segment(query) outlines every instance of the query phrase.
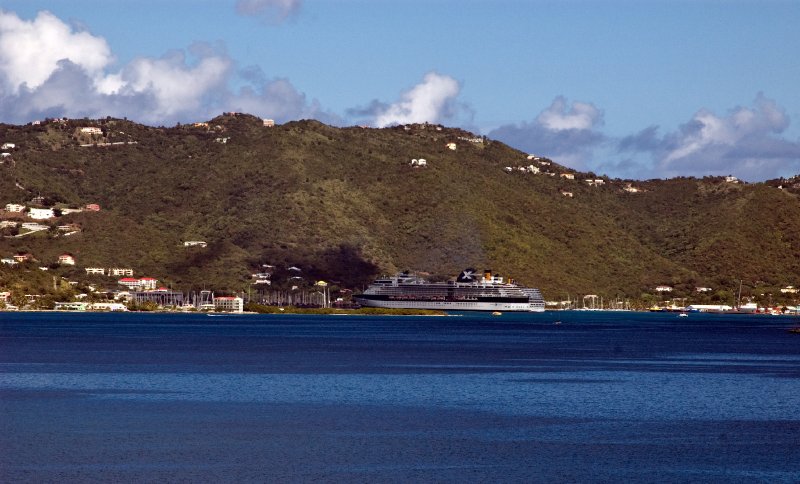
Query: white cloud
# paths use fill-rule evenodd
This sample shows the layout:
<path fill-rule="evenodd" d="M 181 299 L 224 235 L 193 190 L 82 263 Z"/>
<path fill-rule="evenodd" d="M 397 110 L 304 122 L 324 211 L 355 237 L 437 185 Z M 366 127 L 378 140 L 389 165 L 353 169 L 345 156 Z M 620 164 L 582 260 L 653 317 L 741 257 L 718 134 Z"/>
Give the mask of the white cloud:
<path fill-rule="evenodd" d="M 401 100 L 382 109 L 375 117 L 374 126 L 383 127 L 395 124 L 430 122 L 436 122 L 446 116 L 451 103 L 458 95 L 460 91 L 460 84 L 451 77 L 431 72 L 424 76 L 423 82 L 415 86 L 402 94 Z"/>
<path fill-rule="evenodd" d="M 151 93 L 157 103 L 157 110 L 150 113 L 150 117 L 167 118 L 182 112 L 194 112 L 198 110 L 207 94 L 224 87 L 227 81 L 231 63 L 227 57 L 216 55 L 202 58 L 194 65 L 189 65 L 183 52 L 177 51 L 159 59 L 140 58 L 133 61 L 126 67 L 121 76 L 123 82 L 116 92 L 121 94 L 138 93 Z"/>
<path fill-rule="evenodd" d="M 593 105 L 588 103 L 574 102 L 571 107 L 567 110 L 567 100 L 562 96 L 558 96 L 553 101 L 549 107 L 538 115 L 536 119 L 539 124 L 548 130 L 558 131 L 574 129 L 579 130 L 584 130 L 591 129 L 602 120 L 602 112 Z"/>
<path fill-rule="evenodd" d="M 557 96 L 550 106 L 538 114 L 533 122 L 504 125 L 490 132 L 489 136 L 522 150 L 547 156 L 559 163 L 577 169 L 588 170 L 594 149 L 605 141 L 605 136 L 595 129 L 603 123 L 603 112 L 591 103 L 575 102 L 570 106 L 564 96 Z"/>
<path fill-rule="evenodd" d="M 272 80 L 263 80 L 252 86 L 245 86 L 236 94 L 230 96 L 225 103 L 235 111 L 252 113 L 281 122 L 300 119 L 315 119 L 330 124 L 342 124 L 341 118 L 331 113 L 324 111 L 317 100 L 308 101 L 306 95 L 300 92 L 286 79 L 276 79 Z"/>
<path fill-rule="evenodd" d="M 92 78 L 98 77 L 113 60 L 110 49 L 105 40 L 94 36 L 87 32 L 73 32 L 71 28 L 49 12 L 42 11 L 31 21 L 23 20 L 13 13 L 0 11 L 0 70 L 8 93 L 17 94 L 23 85 L 30 89 L 34 89 L 42 85 L 58 68 L 59 61 L 67 60 L 80 67 Z"/>
<path fill-rule="evenodd" d="M 700 153 L 712 147 L 733 147 L 752 135 L 762 136 L 783 131 L 788 125 L 788 117 L 773 101 L 765 99 L 762 94 L 756 98 L 756 109 L 741 107 L 736 108 L 726 117 L 719 117 L 706 110 L 700 110 L 677 138 L 677 146 L 671 149 L 661 163 L 667 165 L 672 162 Z"/>
<path fill-rule="evenodd" d="M 680 175 L 691 175 L 696 176 L 732 174 L 746 180 L 761 180 L 800 173 L 800 142 L 788 140 L 781 136 L 790 124 L 789 117 L 777 103 L 759 93 L 751 107 L 736 107 L 725 116 L 719 116 L 706 109 L 698 110 L 690 120 L 676 131 L 660 137 L 657 133 L 657 127 L 652 126 L 635 135 L 621 139 L 618 150 L 649 154 L 652 158 L 650 176 L 669 177 Z"/>
<path fill-rule="evenodd" d="M 334 123 L 338 118 L 323 111 L 316 101 L 310 102 L 285 79 L 267 81 L 261 73 L 258 80 L 242 73 L 242 80 L 248 85 L 237 93 L 231 92 L 229 86 L 235 74 L 234 62 L 221 48 L 199 43 L 184 50 L 174 50 L 159 58 L 139 57 L 119 69 L 111 70 L 113 56 L 105 39 L 83 32 L 76 32 L 68 25 L 50 13 L 42 12 L 33 20 L 26 21 L 11 13 L 0 11 L 0 119 L 7 122 L 25 122 L 46 117 L 103 117 L 108 116 L 127 117 L 141 122 L 160 125 L 209 118 L 223 111 L 244 111 L 282 121 L 312 116 Z"/>

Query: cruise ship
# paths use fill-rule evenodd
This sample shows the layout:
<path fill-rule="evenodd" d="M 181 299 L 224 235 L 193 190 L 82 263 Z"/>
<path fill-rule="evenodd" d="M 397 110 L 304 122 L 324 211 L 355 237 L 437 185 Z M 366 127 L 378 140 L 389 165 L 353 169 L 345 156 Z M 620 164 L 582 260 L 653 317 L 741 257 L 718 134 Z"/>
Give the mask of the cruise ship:
<path fill-rule="evenodd" d="M 543 312 L 546 306 L 539 289 L 519 286 L 510 281 L 505 283 L 501 276 L 493 275 L 490 269 L 479 275 L 472 269 L 463 270 L 454 281 L 442 282 L 429 282 L 415 275 L 405 272 L 392 277 L 386 277 L 375 280 L 363 293 L 354 296 L 355 300 L 364 307 L 425 309 L 459 311 L 482 311 L 501 312 L 505 311 L 524 312 Z"/>

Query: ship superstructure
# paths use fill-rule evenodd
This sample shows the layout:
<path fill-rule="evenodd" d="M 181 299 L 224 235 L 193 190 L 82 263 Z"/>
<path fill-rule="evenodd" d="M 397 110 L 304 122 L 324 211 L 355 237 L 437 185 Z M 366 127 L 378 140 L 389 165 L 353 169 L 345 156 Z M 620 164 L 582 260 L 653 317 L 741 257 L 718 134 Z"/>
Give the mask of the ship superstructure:
<path fill-rule="evenodd" d="M 473 269 L 465 269 L 454 281 L 440 282 L 429 282 L 416 275 L 405 272 L 392 277 L 385 277 L 377 279 L 361 294 L 353 297 L 363 306 L 391 308 L 433 309 L 459 311 L 492 311 L 543 312 L 545 305 L 539 289 L 520 286 L 511 281 L 505 282 L 501 276 L 495 275 L 489 270 L 478 276 Z"/>

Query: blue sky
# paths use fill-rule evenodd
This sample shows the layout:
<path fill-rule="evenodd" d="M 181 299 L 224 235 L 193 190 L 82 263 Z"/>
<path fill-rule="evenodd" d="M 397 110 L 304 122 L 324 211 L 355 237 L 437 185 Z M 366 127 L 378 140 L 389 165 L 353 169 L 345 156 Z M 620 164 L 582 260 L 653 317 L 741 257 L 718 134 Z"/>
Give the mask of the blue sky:
<path fill-rule="evenodd" d="M 124 116 L 147 124 L 164 125 L 208 119 L 225 110 L 244 111 L 281 122 L 311 117 L 335 125 L 365 124 L 375 126 L 427 121 L 462 127 L 578 169 L 627 178 L 654 178 L 732 174 L 751 181 L 800 173 L 800 1 L 546 1 L 432 0 L 428 1 L 350 0 L 4 0 L 0 8 L 0 122 L 21 123 L 53 116 L 84 117 Z"/>

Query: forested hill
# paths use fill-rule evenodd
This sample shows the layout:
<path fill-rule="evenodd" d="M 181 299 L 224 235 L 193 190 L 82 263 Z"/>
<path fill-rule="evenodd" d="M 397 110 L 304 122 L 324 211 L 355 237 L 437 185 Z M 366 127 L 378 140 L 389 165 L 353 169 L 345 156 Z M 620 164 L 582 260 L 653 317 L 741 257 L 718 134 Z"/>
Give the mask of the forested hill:
<path fill-rule="evenodd" d="M 738 183 L 720 178 L 626 181 L 571 171 L 538 154 L 537 160 L 504 144 L 457 129 L 421 124 L 381 129 L 330 127 L 315 121 L 299 121 L 267 128 L 259 118 L 242 114 L 220 116 L 204 124 L 157 128 L 117 119 L 62 121 L 23 126 L 0 125 L 0 143 L 12 143 L 0 165 L 0 208 L 9 203 L 66 208 L 98 203 L 101 211 L 64 214 L 47 222 L 52 230 L 0 240 L 0 256 L 28 251 L 46 266 L 65 253 L 75 255 L 77 266 L 60 270 L 71 277 L 83 276 L 85 267 L 133 267 L 139 275 L 153 276 L 175 287 L 243 290 L 262 264 L 300 267 L 308 280 L 323 279 L 357 290 L 376 275 L 408 268 L 444 278 L 466 267 L 489 268 L 502 275 L 542 288 L 548 300 L 589 293 L 638 297 L 660 284 L 674 286 L 677 294 L 702 286 L 728 290 L 742 283 L 753 292 L 800 284 L 800 178 L 751 184 Z M 80 232 L 62 236 L 56 226 L 74 223 Z M 184 247 L 184 241 L 206 241 L 207 247 Z M 425 166 L 412 166 L 412 160 L 422 160 Z M 6 227 L 5 236 L 20 230 Z"/>

